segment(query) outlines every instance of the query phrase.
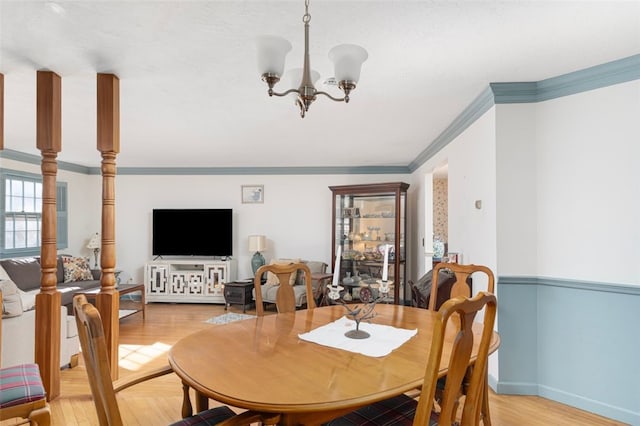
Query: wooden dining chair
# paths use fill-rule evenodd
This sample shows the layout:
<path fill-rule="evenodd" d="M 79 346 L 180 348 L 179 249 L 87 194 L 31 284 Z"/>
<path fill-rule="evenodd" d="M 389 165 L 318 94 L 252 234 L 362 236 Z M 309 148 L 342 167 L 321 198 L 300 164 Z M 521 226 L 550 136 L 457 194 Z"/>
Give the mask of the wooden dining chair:
<path fill-rule="evenodd" d="M 459 390 L 465 377 L 468 365 L 473 361 L 476 366 L 471 377 L 459 424 L 463 426 L 478 425 L 480 420 L 480 406 L 490 343 L 492 338 L 497 304 L 495 296 L 485 292 L 481 292 L 471 299 L 460 296 L 445 302 L 438 312 L 422 388 L 418 400 L 404 394 L 366 406 L 327 423 L 328 426 L 383 425 L 442 425 L 450 426 L 457 421 L 458 402 Z M 477 313 L 485 307 L 483 327 L 476 360 L 472 361 L 471 357 L 474 340 L 472 325 Z M 447 364 L 447 379 L 439 411 L 434 410 L 434 401 L 439 373 L 444 359 Z M 445 335 L 453 346 L 445 348 Z M 455 333 L 452 339 L 451 333 Z"/>
<path fill-rule="evenodd" d="M 276 306 L 278 313 L 293 312 L 296 308 L 296 301 L 293 283 L 294 285 L 299 269 L 304 273 L 304 284 L 306 288 L 306 298 L 307 308 L 311 309 L 315 308 L 314 293 L 312 286 L 311 272 L 307 265 L 301 262 L 293 262 L 286 264 L 276 263 L 261 266 L 256 272 L 254 280 L 256 311 L 258 316 L 263 316 L 264 312 L 261 277 L 267 272 L 271 272 L 277 277 L 279 284 L 277 287 L 276 302 Z"/>
<path fill-rule="evenodd" d="M 431 293 L 429 299 L 429 305 L 428 309 L 432 310 L 436 310 L 436 304 L 438 297 L 438 293 L 439 287 L 438 282 L 442 277 L 439 271 L 444 270 L 451 271 L 455 276 L 455 281 L 450 288 L 450 299 L 459 296 L 470 297 L 472 293 L 471 275 L 475 273 L 482 273 L 486 275 L 487 279 L 487 292 L 494 294 L 495 281 L 493 273 L 488 267 L 481 265 L 472 265 L 474 264 L 465 265 L 454 263 L 438 263 L 433 269 L 433 282 L 431 288 Z"/>
<path fill-rule="evenodd" d="M 471 278 L 473 274 L 484 274 L 487 281 L 487 292 L 494 295 L 495 280 L 493 272 L 487 266 L 470 264 L 466 265 L 454 263 L 439 263 L 434 267 L 433 272 L 434 279 L 429 300 L 429 310 L 436 310 L 435 302 L 438 298 L 438 291 L 441 286 L 437 285 L 442 271 L 451 271 L 455 276 L 455 281 L 450 287 L 450 298 L 458 296 L 470 297 L 473 291 Z M 485 426 L 491 426 L 491 421 L 489 407 L 489 400 L 488 377 L 485 381 L 482 396 L 482 404 L 481 417 L 482 421 Z M 441 378 L 439 382 L 438 399 L 444 386 L 445 378 Z M 468 386 L 468 380 L 464 380 L 461 390 L 461 394 L 466 394 L 466 390 Z M 477 367 L 470 367 L 467 376 L 471 375 L 471 369 Z"/>
<path fill-rule="evenodd" d="M 83 357 L 100 426 L 120 426 L 124 424 L 119 408 L 116 393 L 134 385 L 172 372 L 169 365 L 147 372 L 143 372 L 112 382 L 111 377 L 105 337 L 100 315 L 98 311 L 92 304 L 88 303 L 85 295 L 76 295 L 73 300 L 73 304 Z M 263 421 L 267 424 L 275 424 L 275 418 L 249 411 L 236 415 L 229 407 L 221 406 L 201 412 L 172 424 L 172 426 L 239 425 L 248 425 L 253 422 Z M 187 393 L 184 398 L 189 398 Z"/>
<path fill-rule="evenodd" d="M 38 365 L 32 363 L 24 364 L 0 368 L 0 420 L 19 418 L 24 419 L 31 425 L 48 426 L 51 422 L 50 408 L 46 400 L 46 393 L 42 381 Z M 0 355 L 2 340 L 2 320 L 0 315 Z M 0 290 L 0 306 L 3 306 L 3 296 Z"/>

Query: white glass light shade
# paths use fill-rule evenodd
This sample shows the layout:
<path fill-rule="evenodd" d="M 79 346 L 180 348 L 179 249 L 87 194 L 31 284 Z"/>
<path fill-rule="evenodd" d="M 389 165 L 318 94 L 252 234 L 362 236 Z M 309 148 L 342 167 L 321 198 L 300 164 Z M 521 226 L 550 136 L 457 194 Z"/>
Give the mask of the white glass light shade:
<path fill-rule="evenodd" d="M 249 251 L 252 252 L 260 252 L 265 251 L 267 247 L 266 244 L 266 237 L 263 235 L 250 235 L 249 238 Z"/>
<path fill-rule="evenodd" d="M 334 76 L 337 82 L 348 80 L 349 81 L 358 82 L 362 65 L 364 61 L 368 58 L 368 54 L 366 50 L 359 46 L 351 44 L 343 44 L 334 47 L 330 50 L 328 55 L 330 60 L 334 63 Z"/>
<path fill-rule="evenodd" d="M 282 77 L 284 70 L 285 58 L 287 54 L 292 48 L 291 43 L 285 39 L 277 36 L 264 35 L 257 38 L 256 43 L 257 47 L 258 69 L 260 75 L 267 73 L 275 74 Z"/>

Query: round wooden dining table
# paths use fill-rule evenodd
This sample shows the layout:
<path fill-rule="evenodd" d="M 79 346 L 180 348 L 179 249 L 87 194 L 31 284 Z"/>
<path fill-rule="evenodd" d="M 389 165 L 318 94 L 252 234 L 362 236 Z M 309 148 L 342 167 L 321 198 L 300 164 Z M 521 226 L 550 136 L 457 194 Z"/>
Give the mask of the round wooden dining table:
<path fill-rule="evenodd" d="M 406 329 L 417 329 L 417 334 L 386 356 L 372 357 L 301 340 L 298 336 L 339 319 L 347 313 L 343 306 L 335 305 L 264 316 L 211 327 L 184 337 L 171 348 L 169 355 L 170 364 L 183 383 L 196 391 L 196 410 L 200 411 L 207 408 L 209 398 L 239 408 L 281 415 L 281 424 L 319 424 L 358 408 L 414 389 L 422 384 L 428 356 L 436 313 L 428 310 L 398 305 L 378 304 L 375 308 L 376 315 L 370 322 Z M 448 331 L 442 357 L 441 375 L 445 375 L 454 333 L 453 327 Z M 473 324 L 478 337 L 474 341 L 473 354 L 477 353 L 481 324 Z M 499 335 L 494 332 L 489 352 L 495 351 L 499 345 Z"/>

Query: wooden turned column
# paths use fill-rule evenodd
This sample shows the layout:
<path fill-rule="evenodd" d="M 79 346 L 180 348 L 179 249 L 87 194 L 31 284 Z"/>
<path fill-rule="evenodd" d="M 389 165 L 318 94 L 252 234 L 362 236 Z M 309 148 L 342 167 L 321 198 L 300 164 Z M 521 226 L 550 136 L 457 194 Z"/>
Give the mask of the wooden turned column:
<path fill-rule="evenodd" d="M 57 74 L 47 71 L 37 71 L 37 109 L 36 138 L 37 148 L 42 152 L 42 163 L 41 167 L 43 180 L 41 246 L 41 287 L 36 299 L 35 359 L 38 364 L 49 401 L 60 395 L 60 346 L 61 296 L 57 289 L 57 243 L 56 239 L 57 227 L 56 198 L 57 155 L 61 150 L 61 79 Z"/>
<path fill-rule="evenodd" d="M 115 286 L 116 281 L 115 274 L 116 261 L 115 242 L 115 196 L 116 156 L 119 151 L 119 79 L 114 74 L 97 74 L 97 148 L 102 154 L 101 170 L 102 174 L 102 218 L 101 233 L 102 237 L 100 262 L 102 271 L 101 278 L 101 289 L 96 298 L 96 306 L 101 314 L 108 348 L 112 379 L 116 380 L 118 376 L 119 310 L 119 293 Z"/>

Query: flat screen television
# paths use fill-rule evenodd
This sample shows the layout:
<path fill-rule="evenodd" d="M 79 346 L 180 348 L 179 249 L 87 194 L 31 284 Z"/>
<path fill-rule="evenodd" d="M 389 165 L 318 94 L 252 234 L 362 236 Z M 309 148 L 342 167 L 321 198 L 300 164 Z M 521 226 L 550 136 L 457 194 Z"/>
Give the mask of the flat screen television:
<path fill-rule="evenodd" d="M 152 252 L 154 256 L 232 256 L 232 209 L 153 209 L 152 238 Z"/>

